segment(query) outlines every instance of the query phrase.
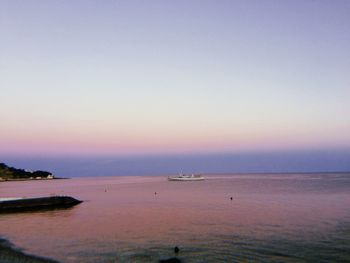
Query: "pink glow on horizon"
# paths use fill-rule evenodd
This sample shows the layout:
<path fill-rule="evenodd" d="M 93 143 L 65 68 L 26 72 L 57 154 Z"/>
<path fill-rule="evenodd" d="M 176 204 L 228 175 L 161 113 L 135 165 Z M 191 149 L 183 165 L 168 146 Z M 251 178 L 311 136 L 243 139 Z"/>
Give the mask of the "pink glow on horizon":
<path fill-rule="evenodd" d="M 186 134 L 160 134 L 152 133 L 132 134 L 122 133 L 118 134 L 108 133 L 82 133 L 62 134 L 53 131 L 51 132 L 45 132 L 41 134 L 29 133 L 16 134 L 12 136 L 9 134 L 3 134 L 0 140 L 2 147 L 0 153 L 26 154 L 130 154 L 198 152 L 236 152 L 276 150 L 291 150 L 307 148 L 317 149 L 321 146 L 330 148 L 339 147 L 344 147 L 344 144 L 329 137 L 328 140 L 320 136 L 319 137 L 306 134 L 284 134 L 276 135 L 272 133 L 255 132 L 247 133 L 241 132 L 221 134 L 211 131 Z"/>
<path fill-rule="evenodd" d="M 350 143 L 346 143 L 350 128 L 346 123 L 342 127 L 330 125 L 326 128 L 316 123 L 310 125 L 306 122 L 299 125 L 290 121 L 261 123 L 244 119 L 238 119 L 233 122 L 225 124 L 223 120 L 198 121 L 193 123 L 187 119 L 183 119 L 147 122 L 145 119 L 135 119 L 110 122 L 109 118 L 90 120 L 89 122 L 75 121 L 69 118 L 65 121 L 45 119 L 45 124 L 37 119 L 29 119 L 25 122 L 21 122 L 11 119 L 6 127 L 0 130 L 0 153 L 5 154 L 110 154 L 140 154 L 198 152 L 245 152 L 302 149 L 337 148 L 350 147 Z"/>

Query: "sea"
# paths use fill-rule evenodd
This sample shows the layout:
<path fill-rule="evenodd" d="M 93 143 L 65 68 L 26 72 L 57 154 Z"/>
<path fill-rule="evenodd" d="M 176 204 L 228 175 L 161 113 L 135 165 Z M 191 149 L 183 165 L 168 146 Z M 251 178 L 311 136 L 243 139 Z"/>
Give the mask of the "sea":
<path fill-rule="evenodd" d="M 350 173 L 236 173 L 234 174 L 204 174 L 207 180 L 192 182 L 175 182 L 167 180 L 167 174 L 154 176 L 95 176 L 58 180 L 7 182 L 0 183 L 0 197 L 32 197 L 52 195 L 69 195 L 85 202 L 71 208 L 46 211 L 0 214 L 0 237 L 10 240 L 17 248 L 29 254 L 38 255 L 56 260 L 63 263 L 128 262 L 154 262 L 174 258 L 186 263 L 197 262 L 350 262 Z M 179 248 L 178 254 L 173 251 L 175 247 Z"/>

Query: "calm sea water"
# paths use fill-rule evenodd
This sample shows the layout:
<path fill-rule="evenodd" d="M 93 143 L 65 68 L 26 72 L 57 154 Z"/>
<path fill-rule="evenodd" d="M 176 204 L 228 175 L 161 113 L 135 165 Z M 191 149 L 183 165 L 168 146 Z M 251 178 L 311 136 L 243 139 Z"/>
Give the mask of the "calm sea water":
<path fill-rule="evenodd" d="M 39 196 L 55 194 L 72 196 L 85 201 L 72 209 L 0 215 L 0 236 L 7 238 L 27 252 L 52 258 L 66 263 L 85 262 L 152 262 L 176 256 L 183 262 L 350 262 L 350 174 L 287 174 L 239 175 L 208 175 L 207 180 L 200 182 L 168 182 L 165 176 L 143 177 L 132 176 L 75 178 L 68 180 L 0 183 L 0 197 L 19 196 Z M 181 251 L 175 256 L 173 250 L 176 245 Z"/>
<path fill-rule="evenodd" d="M 186 173 L 226 173 L 233 170 L 237 173 L 271 173 L 282 172 L 286 173 L 291 172 L 316 172 L 320 171 L 327 172 L 346 172 L 350 171 L 350 150 L 339 151 L 311 151 L 246 153 L 198 154 L 128 156 L 64 156 L 60 157 L 48 156 L 21 156 L 0 156 L 0 161 L 14 167 L 32 170 L 47 170 L 59 177 L 113 176 L 144 175 L 154 175 L 175 174 L 182 171 Z"/>

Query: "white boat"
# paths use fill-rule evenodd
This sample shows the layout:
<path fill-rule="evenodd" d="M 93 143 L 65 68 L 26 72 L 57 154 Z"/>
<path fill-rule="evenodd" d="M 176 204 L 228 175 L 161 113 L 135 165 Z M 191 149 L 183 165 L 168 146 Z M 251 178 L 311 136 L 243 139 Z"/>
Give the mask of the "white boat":
<path fill-rule="evenodd" d="M 168 179 L 170 181 L 200 181 L 205 179 L 204 177 L 198 174 L 198 175 L 193 174 L 189 175 L 183 174 L 182 173 L 177 176 L 169 176 Z"/>

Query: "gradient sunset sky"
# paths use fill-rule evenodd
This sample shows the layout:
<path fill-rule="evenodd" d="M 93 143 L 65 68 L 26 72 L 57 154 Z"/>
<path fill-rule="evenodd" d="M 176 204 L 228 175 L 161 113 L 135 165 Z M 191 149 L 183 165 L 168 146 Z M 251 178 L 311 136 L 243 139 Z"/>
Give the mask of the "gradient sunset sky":
<path fill-rule="evenodd" d="M 125 1 L 35 1 L 0 0 L 0 153 L 4 155 L 123 154 L 242 152 L 313 150 L 350 150 L 350 1 L 227 1 L 221 0 L 205 1 Z"/>

